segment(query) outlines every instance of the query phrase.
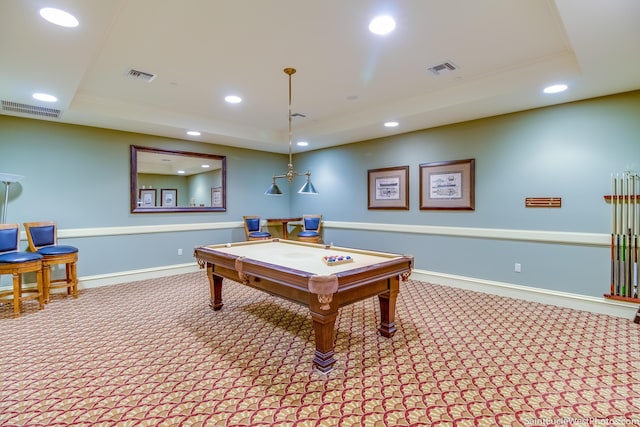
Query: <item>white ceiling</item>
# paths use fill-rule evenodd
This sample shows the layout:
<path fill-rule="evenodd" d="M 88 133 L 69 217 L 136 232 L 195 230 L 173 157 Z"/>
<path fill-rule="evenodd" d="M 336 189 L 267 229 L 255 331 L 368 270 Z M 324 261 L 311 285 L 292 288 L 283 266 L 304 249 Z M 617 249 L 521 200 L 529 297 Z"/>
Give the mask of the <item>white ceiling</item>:
<path fill-rule="evenodd" d="M 311 144 L 305 149 L 294 147 L 294 151 L 311 150 L 505 113 L 632 90 L 640 89 L 640 0 L 259 0 L 0 0 L 0 100 L 61 109 L 60 119 L 44 119 L 283 153 L 288 151 L 288 78 L 282 69 L 294 66 L 292 112 L 307 115 L 293 118 L 294 141 L 303 138 Z M 75 15 L 81 23 L 76 29 L 57 27 L 43 20 L 37 11 L 44 6 L 57 6 Z M 397 29 L 385 38 L 368 32 L 369 20 L 381 12 L 395 16 Z M 544 96 L 542 87 L 559 81 L 569 85 L 568 92 Z M 157 75 L 151 83 L 143 82 L 126 76 L 130 68 Z M 52 106 L 30 98 L 32 92 L 48 92 L 60 98 Z M 436 76 L 427 68 L 446 62 L 451 62 L 459 69 Z M 229 105 L 222 98 L 231 93 L 242 96 L 243 104 Z M 391 130 L 381 125 L 388 119 L 401 123 Z M 185 135 L 186 130 L 201 130 L 199 138 Z M 29 114 L 0 110 L 4 114 L 33 117 Z"/>

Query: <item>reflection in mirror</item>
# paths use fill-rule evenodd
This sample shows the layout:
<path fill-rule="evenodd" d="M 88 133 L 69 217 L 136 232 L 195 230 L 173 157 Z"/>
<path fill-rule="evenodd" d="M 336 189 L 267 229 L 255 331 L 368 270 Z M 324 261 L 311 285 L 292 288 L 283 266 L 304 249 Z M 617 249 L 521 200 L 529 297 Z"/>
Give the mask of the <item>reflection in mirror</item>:
<path fill-rule="evenodd" d="M 174 151 L 131 145 L 131 176 L 131 213 L 137 213 L 226 211 L 226 157 L 222 156 L 192 152 Z"/>

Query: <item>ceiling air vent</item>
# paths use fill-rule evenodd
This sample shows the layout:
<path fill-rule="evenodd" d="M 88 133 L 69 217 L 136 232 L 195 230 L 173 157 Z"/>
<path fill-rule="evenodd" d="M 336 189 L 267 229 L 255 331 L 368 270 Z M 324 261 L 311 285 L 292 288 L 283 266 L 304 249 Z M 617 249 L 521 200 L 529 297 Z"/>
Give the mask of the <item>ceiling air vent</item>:
<path fill-rule="evenodd" d="M 133 79 L 140 80 L 149 83 L 155 79 L 156 75 L 149 73 L 133 69 L 129 69 L 127 72 L 127 76 Z"/>
<path fill-rule="evenodd" d="M 456 70 L 457 68 L 453 63 L 449 62 L 446 62 L 441 64 L 428 68 L 429 71 L 435 75 L 439 75 L 445 72 L 448 72 Z"/>
<path fill-rule="evenodd" d="M 61 114 L 61 110 L 19 103 L 10 101 L 2 100 L 1 103 L 1 109 L 4 111 L 33 115 L 34 116 L 52 118 L 60 118 Z"/>

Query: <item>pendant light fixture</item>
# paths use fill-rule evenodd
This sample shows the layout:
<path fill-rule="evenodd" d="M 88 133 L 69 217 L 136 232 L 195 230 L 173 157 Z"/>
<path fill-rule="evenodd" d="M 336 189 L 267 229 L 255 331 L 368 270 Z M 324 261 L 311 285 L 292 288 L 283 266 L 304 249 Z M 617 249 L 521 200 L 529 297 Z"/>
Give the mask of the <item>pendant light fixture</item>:
<path fill-rule="evenodd" d="M 290 185 L 292 182 L 294 177 L 299 176 L 306 176 L 306 182 L 298 192 L 301 194 L 318 194 L 310 180 L 311 173 L 308 171 L 305 173 L 299 173 L 294 170 L 292 159 L 292 141 L 293 137 L 292 130 L 292 112 L 291 108 L 292 92 L 292 76 L 297 70 L 293 68 L 285 68 L 284 73 L 288 75 L 289 81 L 288 117 L 289 152 L 289 160 L 287 172 L 284 174 L 273 176 L 271 185 L 264 194 L 267 195 L 282 195 L 283 193 L 279 188 L 276 181 L 281 178 L 286 178 Z"/>

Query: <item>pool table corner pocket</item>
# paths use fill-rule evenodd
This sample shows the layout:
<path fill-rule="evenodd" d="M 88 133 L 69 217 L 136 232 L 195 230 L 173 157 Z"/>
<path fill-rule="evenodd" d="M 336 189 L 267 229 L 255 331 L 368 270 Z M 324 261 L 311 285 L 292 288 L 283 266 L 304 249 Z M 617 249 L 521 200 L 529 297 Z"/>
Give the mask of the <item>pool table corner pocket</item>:
<path fill-rule="evenodd" d="M 333 298 L 333 294 L 338 291 L 338 278 L 334 275 L 312 275 L 309 280 L 308 285 L 310 293 L 316 294 L 322 310 L 329 310 Z"/>

